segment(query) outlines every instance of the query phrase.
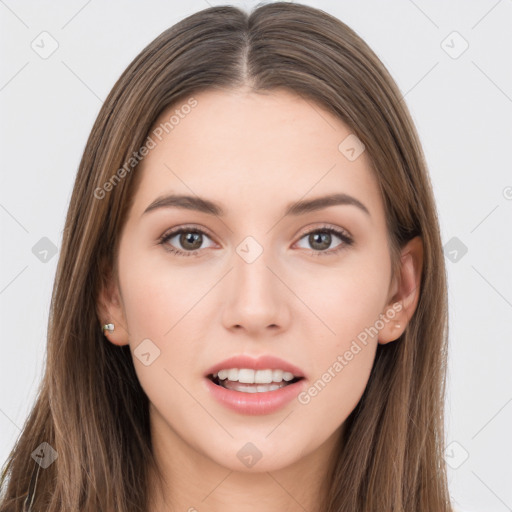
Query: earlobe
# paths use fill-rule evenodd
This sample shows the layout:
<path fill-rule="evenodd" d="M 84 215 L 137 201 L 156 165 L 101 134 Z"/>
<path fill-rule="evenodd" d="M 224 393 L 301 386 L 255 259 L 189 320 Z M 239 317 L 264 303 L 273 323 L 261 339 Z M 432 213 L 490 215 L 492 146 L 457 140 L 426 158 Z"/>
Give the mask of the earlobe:
<path fill-rule="evenodd" d="M 97 315 L 99 319 L 98 330 L 101 330 L 106 339 L 112 343 L 119 346 L 127 345 L 129 341 L 128 333 L 126 327 L 125 317 L 119 294 L 119 290 L 110 272 L 104 279 L 96 301 Z"/>
<path fill-rule="evenodd" d="M 417 236 L 410 240 L 404 247 L 401 252 L 399 276 L 397 276 L 397 289 L 391 300 L 392 306 L 388 305 L 383 313 L 387 320 L 382 330 L 380 330 L 378 339 L 380 344 L 385 344 L 398 339 L 402 335 L 415 311 L 419 301 L 421 280 L 423 268 L 423 243 L 421 237 Z"/>

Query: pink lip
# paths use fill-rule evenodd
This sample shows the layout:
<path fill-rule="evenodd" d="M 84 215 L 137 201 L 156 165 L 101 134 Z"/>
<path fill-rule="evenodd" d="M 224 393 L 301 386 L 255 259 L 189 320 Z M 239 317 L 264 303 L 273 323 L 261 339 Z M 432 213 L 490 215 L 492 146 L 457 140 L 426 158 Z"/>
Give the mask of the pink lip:
<path fill-rule="evenodd" d="M 204 381 L 207 389 L 219 403 L 230 409 L 243 414 L 254 415 L 269 414 L 278 410 L 296 398 L 305 385 L 304 373 L 294 365 L 274 356 L 267 355 L 256 358 L 245 355 L 238 355 L 218 363 L 207 370 Z M 214 383 L 208 376 L 221 370 L 232 368 L 245 368 L 257 370 L 272 369 L 280 369 L 291 373 L 296 377 L 303 377 L 300 381 L 285 386 L 277 390 L 265 392 L 247 393 L 227 389 Z"/>
<path fill-rule="evenodd" d="M 280 409 L 297 397 L 305 385 L 305 378 L 299 381 L 274 391 L 252 393 L 248 393 L 230 390 L 216 384 L 207 377 L 204 380 L 207 389 L 219 403 L 232 410 L 239 413 L 249 415 L 257 415 L 270 414 Z"/>
<path fill-rule="evenodd" d="M 257 370 L 272 369 L 281 369 L 291 373 L 297 377 L 304 377 L 303 372 L 297 367 L 277 357 L 269 355 L 266 355 L 255 358 L 245 355 L 238 355 L 225 360 L 216 364 L 206 371 L 205 377 L 206 376 L 216 373 L 222 369 L 239 368 L 237 369 L 244 368 Z"/>

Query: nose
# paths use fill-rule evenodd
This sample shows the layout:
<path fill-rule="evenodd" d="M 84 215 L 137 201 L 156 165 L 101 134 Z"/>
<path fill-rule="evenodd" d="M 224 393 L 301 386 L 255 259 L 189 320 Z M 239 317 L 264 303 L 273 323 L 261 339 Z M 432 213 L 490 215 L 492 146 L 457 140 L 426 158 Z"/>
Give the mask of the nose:
<path fill-rule="evenodd" d="M 274 263 L 267 261 L 265 250 L 255 261 L 249 262 L 245 260 L 236 253 L 233 259 L 233 268 L 227 281 L 225 291 L 226 295 L 222 317 L 224 326 L 229 330 L 244 330 L 248 334 L 255 336 L 273 331 L 277 333 L 287 328 L 291 316 L 289 308 L 290 293 L 279 277 L 279 273 Z"/>

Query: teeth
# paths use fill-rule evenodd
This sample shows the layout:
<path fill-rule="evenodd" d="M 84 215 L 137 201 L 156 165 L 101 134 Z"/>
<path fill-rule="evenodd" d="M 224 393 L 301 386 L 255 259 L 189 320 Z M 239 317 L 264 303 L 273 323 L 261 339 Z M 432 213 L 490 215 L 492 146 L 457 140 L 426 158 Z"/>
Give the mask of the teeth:
<path fill-rule="evenodd" d="M 251 384 L 255 383 L 255 371 L 251 369 L 239 369 L 238 376 L 238 382 L 243 383 Z"/>
<path fill-rule="evenodd" d="M 219 380 L 223 380 L 227 379 L 234 382 L 237 381 L 241 383 L 252 384 L 269 384 L 273 382 L 278 383 L 282 382 L 283 380 L 287 382 L 293 380 L 295 376 L 291 373 L 278 369 L 274 370 L 270 369 L 261 370 L 245 369 L 238 369 L 234 368 L 232 369 L 223 369 L 213 375 L 214 377 L 218 376 Z"/>
<path fill-rule="evenodd" d="M 230 380 L 234 380 L 234 381 L 238 380 L 238 370 L 236 369 L 231 369 L 226 371 L 227 375 L 224 377 Z"/>
<path fill-rule="evenodd" d="M 276 382 L 279 382 L 283 380 L 284 374 L 283 370 L 277 369 L 278 370 L 273 370 L 272 375 L 272 380 Z"/>
<path fill-rule="evenodd" d="M 260 384 L 270 384 L 273 380 L 273 371 L 269 369 L 267 370 L 259 370 L 254 372 L 254 382 Z M 242 382 L 241 378 L 238 382 Z"/>
<path fill-rule="evenodd" d="M 224 380 L 226 381 L 222 381 L 221 386 L 228 389 L 241 392 L 250 393 L 266 392 L 270 391 L 274 391 L 281 388 L 287 386 L 283 381 L 279 384 L 275 383 L 268 385 L 257 385 L 245 384 L 236 382 L 232 382 L 228 380 Z"/>

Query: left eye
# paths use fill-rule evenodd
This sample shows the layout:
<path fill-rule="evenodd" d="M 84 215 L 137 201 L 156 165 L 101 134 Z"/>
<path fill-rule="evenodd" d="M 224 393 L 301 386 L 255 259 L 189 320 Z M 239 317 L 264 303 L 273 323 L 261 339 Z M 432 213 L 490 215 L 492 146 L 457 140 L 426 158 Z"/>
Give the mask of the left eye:
<path fill-rule="evenodd" d="M 341 250 L 346 246 L 351 245 L 353 242 L 350 236 L 344 232 L 330 227 L 326 227 L 322 228 L 316 229 L 305 234 L 300 240 L 306 239 L 306 243 L 313 247 L 313 253 L 319 255 L 327 255 L 335 253 Z M 334 249 L 326 250 L 332 243 L 333 236 L 342 241 Z"/>

